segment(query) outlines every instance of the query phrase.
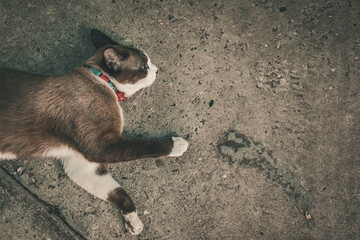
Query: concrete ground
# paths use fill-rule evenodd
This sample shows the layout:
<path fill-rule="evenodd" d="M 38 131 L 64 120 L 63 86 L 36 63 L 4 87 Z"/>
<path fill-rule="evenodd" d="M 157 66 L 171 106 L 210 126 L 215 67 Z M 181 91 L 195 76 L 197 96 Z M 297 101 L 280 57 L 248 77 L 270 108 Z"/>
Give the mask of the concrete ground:
<path fill-rule="evenodd" d="M 359 199 L 360 94 L 360 0 L 303 0 L 299 1 L 237 0 L 198 1 L 194 0 L 129 0 L 41 1 L 0 0 L 0 66 L 50 75 L 63 74 L 79 65 L 95 51 L 89 38 L 90 28 L 96 28 L 118 40 L 145 50 L 160 70 L 157 81 L 148 89 L 121 103 L 126 118 L 125 135 L 151 138 L 175 133 L 186 138 L 190 144 L 188 151 L 181 157 L 156 159 L 109 165 L 114 178 L 119 181 L 135 201 L 145 226 L 144 232 L 135 238 L 125 232 L 121 216 L 113 206 L 91 196 L 68 179 L 55 159 L 22 159 L 0 162 L 0 239 L 360 239 Z"/>

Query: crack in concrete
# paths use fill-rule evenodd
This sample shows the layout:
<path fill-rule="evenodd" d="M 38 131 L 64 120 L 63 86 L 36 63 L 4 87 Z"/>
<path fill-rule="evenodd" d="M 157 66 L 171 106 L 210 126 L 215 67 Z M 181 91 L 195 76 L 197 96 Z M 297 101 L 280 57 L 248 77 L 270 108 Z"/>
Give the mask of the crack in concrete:
<path fill-rule="evenodd" d="M 2 166 L 0 166 L 0 169 L 4 171 L 4 173 L 5 173 L 18 184 L 28 193 L 37 201 L 47 209 L 49 214 L 53 215 L 61 220 L 61 221 L 65 226 L 69 228 L 69 230 L 81 239 L 83 240 L 87 240 L 83 235 L 71 226 L 61 214 L 58 208 L 55 206 L 41 199 L 36 195 L 32 192 L 24 185 L 10 173 Z"/>
<path fill-rule="evenodd" d="M 273 158 L 271 151 L 265 149 L 265 147 L 260 143 L 254 141 L 242 134 L 231 130 L 227 134 L 225 138 L 219 142 L 218 149 L 221 155 L 227 158 L 228 164 L 232 167 L 236 162 L 239 167 L 250 167 L 258 169 L 265 177 L 282 186 L 287 195 L 295 200 L 298 210 L 305 216 L 311 205 L 310 194 L 300 183 L 300 176 L 285 166 L 282 167 L 278 166 L 276 159 Z"/>

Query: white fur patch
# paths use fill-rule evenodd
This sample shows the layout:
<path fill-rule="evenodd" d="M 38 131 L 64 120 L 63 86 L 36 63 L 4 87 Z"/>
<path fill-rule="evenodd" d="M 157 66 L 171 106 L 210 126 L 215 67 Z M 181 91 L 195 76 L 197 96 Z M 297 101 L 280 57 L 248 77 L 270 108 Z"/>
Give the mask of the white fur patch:
<path fill-rule="evenodd" d="M 0 152 L 0 159 L 3 160 L 8 160 L 15 159 L 18 157 L 14 154 L 10 153 L 4 153 Z"/>
<path fill-rule="evenodd" d="M 44 157 L 48 157 L 59 158 L 59 159 L 69 157 L 74 156 L 75 153 L 79 154 L 79 153 L 65 145 L 62 146 L 54 148 L 51 148 L 45 152 L 40 155 L 40 156 Z"/>
<path fill-rule="evenodd" d="M 138 235 L 143 230 L 143 226 L 144 226 L 142 222 L 139 218 L 137 214 L 137 212 L 132 212 L 128 214 L 126 214 L 124 215 L 125 221 L 125 226 L 128 231 L 133 235 Z"/>
<path fill-rule="evenodd" d="M 132 96 L 134 93 L 143 88 L 149 87 L 155 80 L 156 78 L 156 73 L 158 69 L 154 64 L 152 64 L 150 59 L 148 55 L 145 53 L 148 59 L 147 65 L 149 66 L 147 77 L 138 81 L 136 84 L 123 84 L 116 82 L 114 83 L 119 90 L 125 93 L 125 96 L 128 97 Z"/>
<path fill-rule="evenodd" d="M 67 155 L 68 152 L 65 152 L 67 156 L 61 159 L 64 167 L 65 172 L 68 174 L 69 178 L 77 184 L 88 192 L 101 199 L 107 201 L 108 193 L 121 186 L 109 174 L 101 175 L 96 174 L 99 164 L 88 161 L 83 155 L 78 152 L 73 151 L 71 155 Z M 50 151 L 47 153 L 58 153 L 54 150 L 54 152 Z"/>
<path fill-rule="evenodd" d="M 121 127 L 120 132 L 124 131 L 123 130 L 124 124 L 125 124 L 125 120 L 124 115 L 122 109 L 120 105 L 120 103 L 118 104 L 120 112 L 121 123 Z"/>
<path fill-rule="evenodd" d="M 174 142 L 173 148 L 171 152 L 168 156 L 172 157 L 176 157 L 180 156 L 187 150 L 188 146 L 188 142 L 182 138 L 180 137 L 172 137 L 172 139 Z"/>

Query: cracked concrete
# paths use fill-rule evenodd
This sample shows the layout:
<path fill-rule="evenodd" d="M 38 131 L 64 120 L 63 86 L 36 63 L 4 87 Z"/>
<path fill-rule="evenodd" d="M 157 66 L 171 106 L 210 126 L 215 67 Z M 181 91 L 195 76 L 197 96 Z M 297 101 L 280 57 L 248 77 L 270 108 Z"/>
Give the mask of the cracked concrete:
<path fill-rule="evenodd" d="M 15 1 L 0 1 L 0 66 L 49 75 L 63 74 L 80 64 L 94 52 L 89 36 L 90 28 L 98 28 L 115 39 L 145 50 L 160 70 L 157 81 L 150 87 L 122 103 L 126 121 L 124 129 L 126 135 L 153 138 L 175 133 L 188 139 L 190 144 L 188 152 L 180 158 L 165 158 L 109 165 L 110 171 L 133 198 L 146 228 L 136 239 L 360 239 L 359 212 L 359 144 L 359 108 L 360 31 L 359 26 L 360 2 L 355 0 L 313 1 L 228 0 L 208 1 L 182 0 L 125 0 L 67 2 L 34 0 L 30 2 Z M 120 214 L 109 204 L 91 196 L 68 179 L 55 159 L 31 159 L 1 162 L 0 177 L 0 235 L 0 239 L 72 239 L 80 235 L 87 239 L 134 239 L 124 228 Z"/>
<path fill-rule="evenodd" d="M 1 213 L 0 225 L 2 226 L 0 234 L 1 239 L 66 239 L 85 239 L 84 237 L 70 226 L 60 215 L 57 209 L 49 205 L 45 202 L 39 199 L 20 183 L 10 174 L 2 168 L 0 168 L 0 177 L 1 181 L 0 190 L 1 194 L 0 201 Z"/>

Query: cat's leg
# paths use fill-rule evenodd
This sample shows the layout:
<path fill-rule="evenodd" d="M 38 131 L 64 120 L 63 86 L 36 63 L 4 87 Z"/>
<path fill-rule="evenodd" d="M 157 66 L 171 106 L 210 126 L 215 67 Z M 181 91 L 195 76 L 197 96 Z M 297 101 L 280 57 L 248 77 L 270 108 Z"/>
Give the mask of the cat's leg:
<path fill-rule="evenodd" d="M 102 142 L 102 145 L 98 144 L 96 148 L 92 148 L 90 151 L 85 149 L 81 152 L 85 152 L 88 159 L 93 162 L 104 163 L 110 163 L 134 160 L 138 159 L 149 158 L 153 158 L 166 156 L 175 157 L 181 156 L 188 148 L 188 142 L 180 137 L 173 137 L 167 140 L 153 141 L 144 140 L 136 139 L 127 139 L 120 137 L 116 137 L 113 141 L 106 143 Z"/>
<path fill-rule="evenodd" d="M 85 158 L 82 154 L 74 151 L 73 154 L 62 159 L 64 169 L 70 179 L 88 192 L 101 199 L 112 203 L 121 210 L 125 219 L 125 227 L 131 234 L 136 235 L 140 233 L 143 228 L 143 224 L 137 215 L 136 208 L 130 196 L 126 193 L 124 189 L 120 187 L 119 183 L 115 181 L 107 171 L 104 165 L 97 163 L 91 162 Z"/>

